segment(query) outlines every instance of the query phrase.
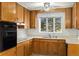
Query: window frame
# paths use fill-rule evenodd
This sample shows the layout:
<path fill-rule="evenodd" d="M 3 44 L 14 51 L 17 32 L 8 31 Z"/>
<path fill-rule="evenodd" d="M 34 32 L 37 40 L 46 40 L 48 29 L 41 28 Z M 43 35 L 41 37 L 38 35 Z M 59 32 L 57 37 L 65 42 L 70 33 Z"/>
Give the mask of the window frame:
<path fill-rule="evenodd" d="M 64 30 L 65 29 L 65 22 L 64 21 L 65 21 L 65 13 L 62 13 L 62 12 L 61 13 L 51 13 L 51 14 L 49 13 L 49 16 L 45 16 L 45 15 L 47 15 L 48 13 L 47 14 L 45 13 L 45 14 L 41 14 L 39 15 L 38 20 L 39 21 L 39 31 L 40 33 L 62 33 Z M 40 19 L 42 17 L 43 19 L 44 17 L 49 18 L 50 17 L 51 18 L 51 17 L 61 17 L 61 31 L 60 32 L 57 32 L 55 31 L 55 19 L 54 18 L 53 29 L 54 31 L 53 32 L 49 32 L 47 30 L 48 29 L 48 22 L 46 24 L 47 27 L 46 27 L 46 31 L 41 31 L 41 19 Z M 49 20 L 47 19 L 47 21 Z M 43 16 L 44 15 L 44 16 Z"/>

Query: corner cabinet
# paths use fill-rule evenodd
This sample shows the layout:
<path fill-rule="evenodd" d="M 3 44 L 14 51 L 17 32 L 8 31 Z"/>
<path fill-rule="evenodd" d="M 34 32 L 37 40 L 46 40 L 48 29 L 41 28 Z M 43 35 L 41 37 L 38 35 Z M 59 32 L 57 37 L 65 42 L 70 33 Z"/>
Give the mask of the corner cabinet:
<path fill-rule="evenodd" d="M 1 19 L 0 21 L 11 21 L 12 22 L 16 21 L 16 3 L 14 2 L 2 2 L 1 4 L 0 2 L 1 6 L 0 4 L 1 7 L 1 11 L 0 9 L 1 15 L 1 17 L 0 15 Z"/>

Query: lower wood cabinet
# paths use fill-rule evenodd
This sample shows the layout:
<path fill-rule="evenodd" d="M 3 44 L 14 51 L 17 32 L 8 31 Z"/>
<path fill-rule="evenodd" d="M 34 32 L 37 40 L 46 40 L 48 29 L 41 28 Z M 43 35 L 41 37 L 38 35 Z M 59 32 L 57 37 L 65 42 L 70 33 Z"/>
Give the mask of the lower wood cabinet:
<path fill-rule="evenodd" d="M 24 56 L 24 43 L 20 43 L 18 44 L 17 45 L 17 53 L 16 51 L 17 56 Z"/>
<path fill-rule="evenodd" d="M 57 40 L 52 40 L 54 41 L 50 40 L 52 41 L 48 41 L 48 55 L 53 56 L 55 55 L 56 57 L 58 54 L 58 47 Z"/>
<path fill-rule="evenodd" d="M 34 40 L 33 38 L 33 54 L 45 55 L 54 56 L 66 56 L 66 45 L 65 40 L 61 40 L 63 39 L 59 40 L 55 39 L 56 40 L 52 39 L 54 40 L 50 39 L 39 39 L 35 38 Z"/>
<path fill-rule="evenodd" d="M 40 39 L 39 43 L 40 41 L 40 47 L 39 45 L 40 50 L 39 51 L 40 55 L 47 55 L 48 53 L 47 54 L 48 45 L 47 47 L 48 44 L 46 40 Z"/>
<path fill-rule="evenodd" d="M 68 44 L 67 53 L 68 51 L 68 56 L 79 56 L 79 44 Z"/>
<path fill-rule="evenodd" d="M 39 48 L 40 44 L 39 39 L 33 39 L 33 40 L 32 44 L 33 42 L 32 49 L 33 54 L 40 54 L 40 50 L 39 52 L 40 48 L 40 46 Z"/>
<path fill-rule="evenodd" d="M 9 49 L 5 51 L 4 50 L 1 54 L 0 52 L 0 56 L 16 56 L 16 47 L 14 47 Z"/>
<path fill-rule="evenodd" d="M 29 40 L 25 41 L 24 47 L 25 45 L 25 51 L 24 49 L 25 53 L 25 56 L 30 56 L 32 53 L 32 40 Z"/>
<path fill-rule="evenodd" d="M 32 40 L 27 40 L 23 42 L 18 44 L 17 47 L 17 56 L 30 56 L 32 53 Z"/>

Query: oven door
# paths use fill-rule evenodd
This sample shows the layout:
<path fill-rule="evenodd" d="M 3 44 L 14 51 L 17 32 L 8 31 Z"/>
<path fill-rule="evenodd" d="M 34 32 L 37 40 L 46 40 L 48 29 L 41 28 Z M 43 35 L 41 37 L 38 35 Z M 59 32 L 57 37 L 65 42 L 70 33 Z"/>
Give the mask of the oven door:
<path fill-rule="evenodd" d="M 4 50 L 8 49 L 12 47 L 16 46 L 17 42 L 17 34 L 16 30 L 4 30 L 3 35 L 3 46 Z"/>

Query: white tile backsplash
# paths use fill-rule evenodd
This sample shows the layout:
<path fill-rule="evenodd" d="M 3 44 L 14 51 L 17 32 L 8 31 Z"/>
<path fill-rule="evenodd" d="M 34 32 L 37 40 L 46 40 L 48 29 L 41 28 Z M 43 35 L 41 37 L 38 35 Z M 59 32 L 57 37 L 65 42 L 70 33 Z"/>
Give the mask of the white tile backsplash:
<path fill-rule="evenodd" d="M 27 30 L 25 29 L 17 29 L 17 38 L 20 38 L 18 39 L 23 38 L 27 38 L 28 34 L 27 36 Z"/>

